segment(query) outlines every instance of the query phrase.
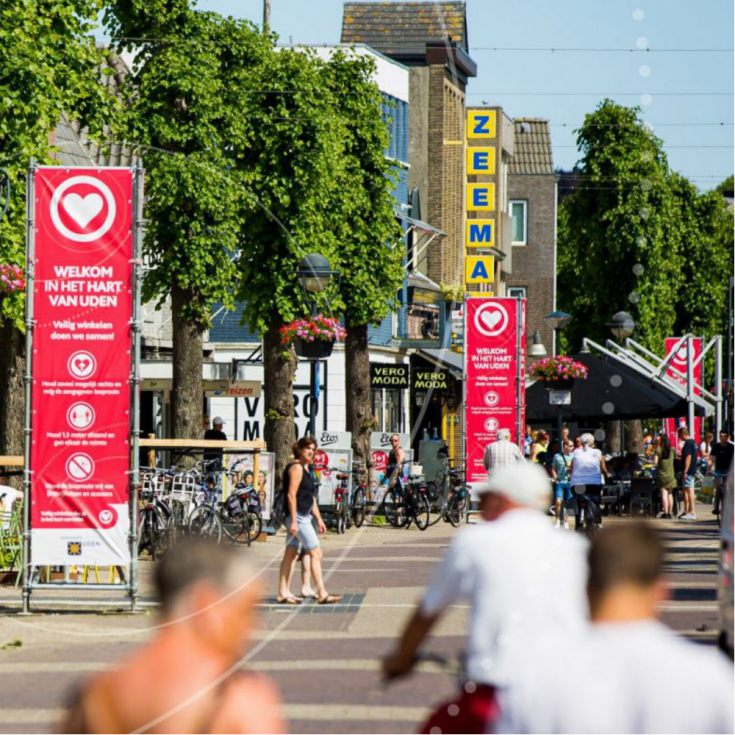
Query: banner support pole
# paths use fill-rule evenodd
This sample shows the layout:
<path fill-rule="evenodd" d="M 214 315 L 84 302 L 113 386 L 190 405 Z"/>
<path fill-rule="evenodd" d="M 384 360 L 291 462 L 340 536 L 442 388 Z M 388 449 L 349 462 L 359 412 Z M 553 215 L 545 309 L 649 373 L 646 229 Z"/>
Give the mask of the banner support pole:
<path fill-rule="evenodd" d="M 131 611 L 135 613 L 137 605 L 138 577 L 137 498 L 139 481 L 140 392 L 141 331 L 142 251 L 142 244 L 144 223 L 143 216 L 143 169 L 138 161 L 134 168 L 133 199 L 134 222 L 133 227 L 133 311 L 131 324 L 133 343 L 132 367 L 130 380 L 132 393 L 131 402 L 132 467 L 129 497 L 130 530 L 129 534 L 130 550 L 130 568 L 129 591 Z"/>
<path fill-rule="evenodd" d="M 26 265 L 25 344 L 24 399 L 24 476 L 22 575 L 22 614 L 29 614 L 31 589 L 30 579 L 31 539 L 30 523 L 31 487 L 31 470 L 30 457 L 31 453 L 32 417 L 31 409 L 34 306 L 33 302 L 34 282 L 35 191 L 34 178 L 37 165 L 36 160 L 32 158 L 28 166 L 26 185 Z"/>
<path fill-rule="evenodd" d="M 523 376 L 523 350 L 525 346 L 522 343 L 522 305 L 521 298 L 517 296 L 516 301 L 516 406 L 516 443 L 523 452 L 522 440 L 523 436 L 522 421 L 522 402 L 525 398 L 520 391 L 525 390 L 525 382 Z"/>

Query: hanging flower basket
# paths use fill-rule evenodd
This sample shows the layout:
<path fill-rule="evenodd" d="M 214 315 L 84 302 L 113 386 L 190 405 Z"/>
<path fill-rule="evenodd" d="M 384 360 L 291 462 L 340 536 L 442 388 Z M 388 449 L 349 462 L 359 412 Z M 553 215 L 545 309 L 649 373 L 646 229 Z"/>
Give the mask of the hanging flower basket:
<path fill-rule="evenodd" d="M 556 356 L 543 359 L 535 362 L 531 370 L 531 376 L 542 382 L 547 390 L 571 390 L 576 379 L 585 380 L 588 376 L 588 370 L 587 366 L 566 356 Z"/>
<path fill-rule="evenodd" d="M 295 320 L 280 328 L 281 343 L 285 346 L 294 345 L 297 356 L 307 359 L 321 359 L 330 356 L 335 342 L 346 337 L 346 331 L 336 319 L 322 315 L 316 315 L 306 319 Z"/>
<path fill-rule="evenodd" d="M 22 268 L 18 266 L 5 263 L 0 263 L 0 294 L 9 294 L 18 291 L 25 291 L 26 283 Z"/>

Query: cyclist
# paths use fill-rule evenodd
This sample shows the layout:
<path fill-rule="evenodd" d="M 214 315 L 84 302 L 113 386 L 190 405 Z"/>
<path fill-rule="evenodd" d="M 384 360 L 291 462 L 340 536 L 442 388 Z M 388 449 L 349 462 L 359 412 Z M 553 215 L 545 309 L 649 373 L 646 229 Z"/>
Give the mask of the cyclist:
<path fill-rule="evenodd" d="M 713 513 L 718 515 L 720 510 L 721 495 L 724 488 L 724 484 L 731 464 L 733 459 L 734 446 L 727 431 L 722 430 L 719 434 L 719 442 L 712 446 L 709 463 L 709 466 L 715 477 L 716 485 L 713 502 Z"/>
<path fill-rule="evenodd" d="M 585 433 L 580 436 L 581 446 L 573 451 L 571 469 L 571 486 L 584 486 L 584 493 L 592 500 L 589 504 L 594 514 L 594 521 L 601 526 L 601 513 L 600 509 L 603 475 L 608 476 L 608 470 L 600 450 L 594 447 L 594 437 L 589 433 Z M 579 504 L 577 504 L 576 515 L 576 526 L 578 530 L 581 525 L 581 517 Z"/>
<path fill-rule="evenodd" d="M 668 596 L 662 568 L 665 556 L 664 544 L 652 523 L 633 521 L 603 530 L 593 540 L 588 553 L 589 575 L 587 590 L 593 625 L 571 636 L 563 650 L 542 644 L 517 665 L 523 672 L 512 685 L 498 692 L 501 717 L 495 732 L 532 733 L 733 733 L 733 676 L 731 664 L 722 654 L 677 636 L 657 619 L 661 604 Z M 678 696 L 671 684 L 686 681 L 686 695 Z"/>
<path fill-rule="evenodd" d="M 572 635 L 584 624 L 586 609 L 584 597 L 584 542 L 576 535 L 559 535 L 542 515 L 551 490 L 548 475 L 539 465 L 524 461 L 499 470 L 477 489 L 483 522 L 459 531 L 432 579 L 422 601 L 406 626 L 394 651 L 383 663 L 384 676 L 389 680 L 409 673 L 415 664 L 417 650 L 445 610 L 462 598 L 470 598 L 471 604 L 466 674 L 468 678 L 458 698 L 442 705 L 423 727 L 422 732 L 463 733 L 489 732 L 497 715 L 495 688 L 515 679 L 515 660 L 521 650 L 532 649 L 538 639 L 559 634 L 559 651 L 563 648 L 561 636 Z"/>
<path fill-rule="evenodd" d="M 248 733 L 272 733 L 285 732 L 280 697 L 274 684 L 263 675 L 238 670 L 238 663 L 246 652 L 255 626 L 256 605 L 262 597 L 262 589 L 245 556 L 232 546 L 218 545 L 207 539 L 192 537 L 179 542 L 157 565 L 154 576 L 163 619 L 150 640 L 138 649 L 117 668 L 95 676 L 77 691 L 61 731 L 72 733 L 186 732 L 211 733 L 227 732 Z"/>

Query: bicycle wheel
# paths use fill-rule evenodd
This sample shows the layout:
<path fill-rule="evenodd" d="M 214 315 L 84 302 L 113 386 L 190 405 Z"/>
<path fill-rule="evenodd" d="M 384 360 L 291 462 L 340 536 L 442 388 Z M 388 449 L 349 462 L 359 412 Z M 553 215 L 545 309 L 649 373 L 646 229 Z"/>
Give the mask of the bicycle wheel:
<path fill-rule="evenodd" d="M 429 526 L 434 525 L 444 517 L 446 509 L 446 499 L 435 483 L 430 481 L 426 485 L 426 496 L 429 506 Z"/>
<path fill-rule="evenodd" d="M 205 537 L 209 537 L 220 543 L 222 535 L 222 525 L 214 508 L 207 505 L 196 508 L 191 514 L 188 523 L 188 529 L 191 534 Z"/>
<path fill-rule="evenodd" d="M 263 520 L 260 514 L 250 510 L 248 513 L 249 524 L 248 533 L 251 542 L 258 539 L 262 531 Z"/>
<path fill-rule="evenodd" d="M 461 497 L 457 493 L 452 499 L 446 514 L 446 520 L 455 528 L 460 526 L 466 514 L 467 504 L 467 497 Z"/>
<path fill-rule="evenodd" d="M 239 517 L 225 516 L 221 519 L 222 530 L 227 538 L 234 543 L 250 545 L 250 541 L 248 517 L 245 513 Z"/>
<path fill-rule="evenodd" d="M 366 499 L 364 489 L 358 488 L 355 492 L 353 499 L 351 513 L 352 511 L 352 519 L 355 527 L 360 528 L 363 524 L 365 519 Z"/>
<path fill-rule="evenodd" d="M 400 491 L 392 490 L 386 494 L 384 504 L 386 518 L 393 527 L 400 528 L 405 526 L 408 520 L 403 495 Z"/>
<path fill-rule="evenodd" d="M 429 501 L 423 493 L 417 495 L 414 499 L 413 516 L 419 530 L 423 531 L 427 529 L 430 524 L 430 510 Z"/>

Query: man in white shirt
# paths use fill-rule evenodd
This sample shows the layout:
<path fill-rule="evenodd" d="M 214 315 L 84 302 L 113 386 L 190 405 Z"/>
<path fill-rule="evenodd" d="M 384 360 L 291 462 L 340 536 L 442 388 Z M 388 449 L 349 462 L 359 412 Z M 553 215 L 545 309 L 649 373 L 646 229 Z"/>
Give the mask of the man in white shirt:
<path fill-rule="evenodd" d="M 733 668 L 720 652 L 682 639 L 656 619 L 658 605 L 668 596 L 662 573 L 664 549 L 657 530 L 650 524 L 634 521 L 604 529 L 594 538 L 589 553 L 588 595 L 593 626 L 570 639 L 562 652 L 542 647 L 518 663 L 524 674 L 498 693 L 501 716 L 496 731 L 518 733 L 733 733 Z"/>
<path fill-rule="evenodd" d="M 497 433 L 497 439 L 486 447 L 484 455 L 484 464 L 489 476 L 496 472 L 501 468 L 516 464 L 525 460 L 518 446 L 510 441 L 511 432 L 507 429 L 500 429 Z"/>
<path fill-rule="evenodd" d="M 495 689 L 516 679 L 515 663 L 521 651 L 534 649 L 536 642 L 555 634 L 566 639 L 586 624 L 584 543 L 578 535 L 557 532 L 541 512 L 549 502 L 550 480 L 541 466 L 524 461 L 498 470 L 479 490 L 481 516 L 485 522 L 461 530 L 455 537 L 439 567 L 435 571 L 423 600 L 408 623 L 394 653 L 383 662 L 384 675 L 389 679 L 406 674 L 414 667 L 417 650 L 446 608 L 466 597 L 471 603 L 466 665 L 467 683 L 458 698 L 441 706 L 423 728 L 423 732 L 487 732 L 497 716 Z M 559 654 L 564 643 L 559 640 Z"/>

